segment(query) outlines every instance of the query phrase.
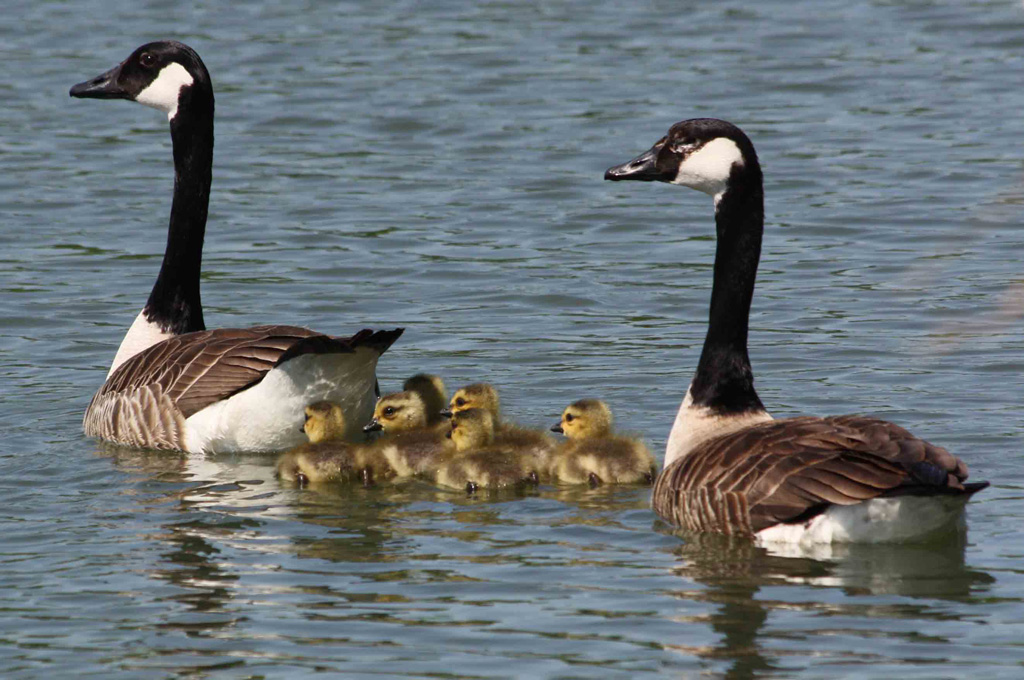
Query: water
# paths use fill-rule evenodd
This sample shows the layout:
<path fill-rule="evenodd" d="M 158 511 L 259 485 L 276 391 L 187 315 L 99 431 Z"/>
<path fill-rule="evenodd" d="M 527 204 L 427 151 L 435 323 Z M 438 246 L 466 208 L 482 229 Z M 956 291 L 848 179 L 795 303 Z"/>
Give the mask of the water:
<path fill-rule="evenodd" d="M 330 670 L 347 676 L 542 677 L 1019 677 L 1024 659 L 1023 495 L 1024 318 L 1022 204 L 1024 9 L 1019 2 L 878 2 L 478 3 L 217 4 L 16 2 L 0 21 L 4 104 L 0 109 L 0 355 L 0 497 L 0 673 L 5 677 L 306 677 Z M 128 103 L 70 100 L 67 87 L 109 68 L 146 39 L 178 37 L 198 49 L 212 73 L 218 99 L 215 180 L 204 263 L 204 301 L 210 326 L 288 322 L 339 333 L 365 326 L 408 328 L 379 368 L 386 391 L 417 370 L 440 372 L 450 385 L 493 380 L 517 420 L 545 426 L 573 399 L 598 395 L 610 401 L 622 427 L 643 434 L 659 453 L 700 351 L 714 244 L 709 200 L 665 186 L 602 183 L 603 169 L 639 154 L 678 119 L 709 114 L 737 122 L 752 136 L 765 166 L 768 222 L 752 321 L 751 354 L 762 398 L 776 416 L 862 412 L 888 417 L 965 457 L 976 478 L 994 482 L 970 507 L 968 544 L 937 547 L 851 547 L 802 556 L 772 555 L 741 541 L 672 535 L 651 513 L 645 489 L 540 490 L 527 496 L 471 499 L 417 482 L 372 490 L 301 491 L 276 482 L 269 457 L 193 458 L 103 446 L 80 435 L 80 416 L 152 284 L 162 254 L 172 177 L 168 131 L 160 114 Z"/>

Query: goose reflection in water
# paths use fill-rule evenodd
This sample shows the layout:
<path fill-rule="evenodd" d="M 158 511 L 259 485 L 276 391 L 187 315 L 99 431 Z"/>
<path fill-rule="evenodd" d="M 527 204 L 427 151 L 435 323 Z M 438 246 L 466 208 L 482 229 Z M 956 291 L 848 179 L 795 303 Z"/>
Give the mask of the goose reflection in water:
<path fill-rule="evenodd" d="M 704 591 L 684 590 L 676 595 L 684 600 L 704 600 L 716 606 L 708 618 L 711 628 L 722 636 L 719 645 L 675 648 L 705 658 L 731 661 L 725 677 L 732 679 L 751 678 L 783 669 L 775 660 L 789 654 L 780 646 L 777 626 L 769 649 L 760 638 L 769 615 L 776 611 L 804 610 L 825 616 L 875 616 L 881 628 L 894 618 L 943 621 L 950 617 L 947 609 L 923 602 L 911 604 L 873 601 L 861 603 L 849 597 L 892 595 L 925 600 L 961 600 L 985 589 L 996 581 L 990 574 L 965 566 L 965 540 L 952 540 L 934 544 L 900 545 L 841 544 L 818 546 L 805 554 L 772 552 L 745 539 L 712 534 L 698 534 L 677 531 L 670 532 L 686 541 L 674 551 L 680 562 L 673 570 L 678 577 L 705 586 Z M 774 590 L 770 599 L 757 597 L 762 588 L 790 585 L 840 589 L 847 597 L 831 597 L 826 590 L 809 600 L 801 591 Z M 799 631 L 793 631 L 793 638 L 803 637 Z M 789 593 L 791 601 L 779 600 Z"/>

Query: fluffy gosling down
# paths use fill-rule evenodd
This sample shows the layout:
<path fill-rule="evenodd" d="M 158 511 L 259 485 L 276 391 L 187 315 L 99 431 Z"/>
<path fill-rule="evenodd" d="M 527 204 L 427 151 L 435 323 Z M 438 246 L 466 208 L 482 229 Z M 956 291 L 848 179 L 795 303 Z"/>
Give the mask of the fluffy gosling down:
<path fill-rule="evenodd" d="M 389 465 L 369 447 L 343 442 L 346 432 L 346 422 L 340 405 L 329 401 L 321 401 L 305 407 L 305 422 L 303 428 L 310 442 L 300 445 L 282 455 L 277 462 L 277 473 L 281 479 L 298 483 L 303 486 L 320 483 L 361 481 L 367 485 L 376 477 L 387 477 Z"/>
<path fill-rule="evenodd" d="M 448 418 L 443 412 L 448 404 L 448 397 L 446 388 L 442 379 L 438 375 L 420 373 L 412 376 L 403 383 L 403 391 L 413 392 L 419 395 L 423 401 L 426 411 L 426 426 L 440 430 L 443 433 L 447 433 L 450 425 Z"/>
<path fill-rule="evenodd" d="M 559 422 L 552 426 L 552 431 L 566 434 L 567 441 L 561 445 L 552 458 L 550 472 L 558 481 L 569 484 L 589 484 L 593 487 L 603 484 L 629 484 L 642 483 L 651 484 L 656 474 L 656 463 L 645 444 L 638 439 L 612 434 L 613 417 L 610 409 L 603 401 L 584 398 L 566 407 Z"/>
<path fill-rule="evenodd" d="M 557 441 L 546 433 L 502 420 L 500 412 L 500 402 L 496 388 L 487 383 L 476 383 L 460 388 L 453 396 L 447 409 L 441 413 L 449 416 L 471 409 L 481 409 L 489 412 L 493 419 L 495 444 L 519 452 L 527 453 L 535 458 L 541 471 L 546 471 L 550 464 L 550 459 L 557 447 Z"/>
<path fill-rule="evenodd" d="M 397 476 L 430 475 L 454 452 L 455 444 L 446 437 L 447 429 L 441 430 L 429 424 L 428 410 L 423 398 L 416 391 L 404 391 L 383 396 L 376 405 L 373 418 L 364 428 L 365 432 L 380 431 L 384 436 L 373 444 L 373 448 L 386 459 Z"/>
<path fill-rule="evenodd" d="M 491 413 L 483 409 L 476 408 L 459 411 L 453 415 L 449 434 L 457 452 L 456 456 L 438 469 L 434 479 L 439 485 L 474 492 L 478 489 L 493 489 L 510 488 L 538 482 L 537 461 L 529 451 L 515 448 L 496 442 L 494 418 Z"/>

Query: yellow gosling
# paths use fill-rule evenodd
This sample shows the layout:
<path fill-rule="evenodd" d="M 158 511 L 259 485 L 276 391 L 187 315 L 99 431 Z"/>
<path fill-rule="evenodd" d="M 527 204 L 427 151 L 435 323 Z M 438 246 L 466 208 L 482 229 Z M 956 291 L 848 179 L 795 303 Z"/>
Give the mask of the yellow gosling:
<path fill-rule="evenodd" d="M 459 411 L 452 416 L 450 436 L 457 452 L 455 456 L 437 469 L 435 480 L 439 485 L 474 492 L 478 489 L 498 489 L 515 487 L 526 484 L 536 484 L 538 480 L 537 462 L 529 452 L 515 449 L 496 442 L 493 417 L 488 410 L 473 408 Z"/>
<path fill-rule="evenodd" d="M 448 405 L 448 397 L 446 388 L 442 379 L 438 375 L 420 373 L 408 378 L 403 385 L 403 390 L 413 392 L 419 395 L 423 401 L 425 406 L 428 426 L 446 433 L 450 426 L 447 416 L 442 413 Z"/>
<path fill-rule="evenodd" d="M 448 410 L 444 414 L 450 416 L 458 412 L 474 408 L 479 408 L 487 411 L 492 415 L 496 428 L 500 420 L 500 402 L 497 391 L 490 383 L 475 383 L 461 388 L 455 392 L 449 404 Z"/>
<path fill-rule="evenodd" d="M 446 413 L 454 414 L 474 408 L 488 411 L 494 420 L 495 444 L 519 452 L 529 453 L 536 459 L 540 470 L 545 472 L 550 466 L 550 460 L 558 445 L 555 439 L 544 432 L 518 425 L 501 419 L 500 410 L 500 400 L 496 388 L 488 383 L 476 383 L 461 388 L 453 395 Z"/>
<path fill-rule="evenodd" d="M 589 484 L 593 487 L 602 484 L 627 484 L 642 483 L 651 484 L 656 474 L 656 463 L 646 445 L 639 439 L 613 434 L 613 417 L 610 409 L 603 401 L 585 398 L 566 407 L 559 422 L 552 427 L 552 431 L 564 433 L 568 440 L 559 447 L 551 460 L 550 473 L 560 482 L 571 484 Z"/>
<path fill-rule="evenodd" d="M 447 431 L 428 425 L 427 408 L 423 398 L 416 391 L 403 391 L 382 397 L 376 405 L 373 418 L 364 428 L 364 432 L 379 431 L 384 435 L 369 447 L 381 455 L 388 463 L 396 476 L 431 475 L 454 451 L 454 444 L 446 437 Z"/>
<path fill-rule="evenodd" d="M 305 410 L 306 417 L 303 429 L 309 439 L 309 443 L 298 446 L 280 457 L 277 464 L 277 472 L 281 479 L 298 483 L 302 486 L 324 483 L 360 481 L 365 484 L 371 484 L 376 479 L 385 479 L 393 475 L 390 466 L 384 458 L 365 446 L 344 442 L 346 424 L 340 404 L 323 401 L 308 405 Z"/>

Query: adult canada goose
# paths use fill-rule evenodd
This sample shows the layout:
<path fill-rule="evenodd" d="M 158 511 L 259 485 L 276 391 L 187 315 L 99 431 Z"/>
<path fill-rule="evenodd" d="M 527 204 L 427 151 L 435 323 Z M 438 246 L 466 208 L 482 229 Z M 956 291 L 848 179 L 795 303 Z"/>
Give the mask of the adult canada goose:
<path fill-rule="evenodd" d="M 918 540 L 962 523 L 962 507 L 970 495 L 987 486 L 987 482 L 966 484 L 967 465 L 945 450 L 918 438 L 892 423 L 864 416 L 810 417 L 773 420 L 756 394 L 747 351 L 748 318 L 760 253 L 764 218 L 762 172 L 752 143 L 738 127 L 720 120 L 704 118 L 679 122 L 647 152 L 606 172 L 605 180 L 659 181 L 697 189 L 714 197 L 717 237 L 709 326 L 699 363 L 669 436 L 663 470 L 652 491 L 655 512 L 673 524 L 691 530 L 755 536 L 761 541 L 808 542 L 873 542 Z"/>
<path fill-rule="evenodd" d="M 374 481 L 394 476 L 389 464 L 374 447 L 344 441 L 347 430 L 344 415 L 340 406 L 334 402 L 321 401 L 305 407 L 305 421 L 303 430 L 309 440 L 285 453 L 278 459 L 277 468 L 279 477 L 284 480 L 296 482 L 303 486 L 314 483 L 361 481 L 368 485 Z"/>
<path fill-rule="evenodd" d="M 373 417 L 363 428 L 365 432 L 380 431 L 383 436 L 374 443 L 399 477 L 417 475 L 432 476 L 435 471 L 454 451 L 454 444 L 447 436 L 447 430 L 442 431 L 428 423 L 429 418 L 423 398 L 416 391 L 404 391 L 383 396 L 375 406 Z"/>
<path fill-rule="evenodd" d="M 363 330 L 350 337 L 336 337 L 293 326 L 259 326 L 247 329 L 205 330 L 200 294 L 200 271 L 212 171 L 214 98 L 209 74 L 197 53 L 183 43 L 164 41 L 143 45 L 113 69 L 71 88 L 71 97 L 132 100 L 166 112 L 170 124 L 175 170 L 175 181 L 167 244 L 161 269 L 148 300 L 121 343 L 106 380 L 87 407 L 83 423 L 85 434 L 128 445 L 199 452 L 285 449 L 300 443 L 304 406 L 322 399 L 340 403 L 351 426 L 347 436 L 358 436 L 358 425 L 369 417 L 376 399 L 375 367 L 379 357 L 403 332 Z"/>
<path fill-rule="evenodd" d="M 498 442 L 495 437 L 495 424 L 491 412 L 485 409 L 473 408 L 460 411 L 452 416 L 449 438 L 454 442 L 457 454 L 436 470 L 435 480 L 439 485 L 474 492 L 479 488 L 496 489 L 517 487 L 526 484 L 538 484 L 537 461 L 528 448 L 517 448 Z"/>
<path fill-rule="evenodd" d="M 495 444 L 508 447 L 517 451 L 527 451 L 537 459 L 540 469 L 546 473 L 549 468 L 550 458 L 558 443 L 546 433 L 528 428 L 502 419 L 500 411 L 500 400 L 496 388 L 488 383 L 474 383 L 461 388 L 454 393 L 447 408 L 441 413 L 447 417 L 469 409 L 480 409 L 488 411 L 492 415 Z"/>
<path fill-rule="evenodd" d="M 559 422 L 551 427 L 552 431 L 565 434 L 568 440 L 558 448 L 551 459 L 550 474 L 560 482 L 571 484 L 588 484 L 593 487 L 606 483 L 617 484 L 652 483 L 656 472 L 656 462 L 645 444 L 638 439 L 613 433 L 613 415 L 605 402 L 594 399 L 584 399 L 575 402 L 566 407 Z"/>

